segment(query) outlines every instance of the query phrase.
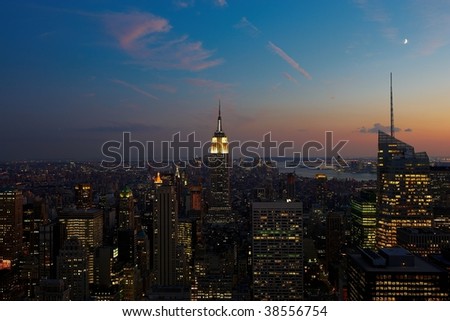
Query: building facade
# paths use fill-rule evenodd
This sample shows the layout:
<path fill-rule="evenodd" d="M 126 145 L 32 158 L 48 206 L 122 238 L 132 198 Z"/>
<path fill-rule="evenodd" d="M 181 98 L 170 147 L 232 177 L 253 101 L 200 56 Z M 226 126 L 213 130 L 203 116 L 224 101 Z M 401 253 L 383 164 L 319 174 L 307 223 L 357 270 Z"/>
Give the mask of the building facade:
<path fill-rule="evenodd" d="M 378 211 L 377 215 L 378 219 L 377 226 L 377 248 L 393 247 L 397 245 L 396 229 L 402 227 L 411 227 L 415 228 L 426 227 L 432 227 L 433 217 L 431 209 L 431 203 L 432 199 L 430 189 L 430 164 L 428 156 L 425 152 L 416 153 L 413 147 L 397 139 L 392 136 L 380 131 L 378 134 L 378 155 L 377 178 L 377 207 Z"/>
<path fill-rule="evenodd" d="M 217 128 L 211 140 L 211 144 L 207 162 L 210 176 L 210 193 L 208 203 L 207 223 L 222 224 L 232 222 L 232 216 L 230 194 L 230 157 L 228 147 L 228 139 L 223 130 L 220 106 L 219 103 L 219 113 L 217 121 Z"/>
<path fill-rule="evenodd" d="M 357 301 L 405 301 L 428 300 L 448 300 L 449 282 L 447 272 L 443 269 L 429 263 L 423 259 L 400 247 L 382 249 L 377 252 L 369 249 L 361 249 L 348 255 L 348 265 L 347 274 L 349 299 Z"/>
<path fill-rule="evenodd" d="M 282 202 L 253 202 L 252 207 L 252 252 L 253 274 L 253 295 L 255 300 L 303 300 L 303 294 L 303 207 L 301 202 Z"/>

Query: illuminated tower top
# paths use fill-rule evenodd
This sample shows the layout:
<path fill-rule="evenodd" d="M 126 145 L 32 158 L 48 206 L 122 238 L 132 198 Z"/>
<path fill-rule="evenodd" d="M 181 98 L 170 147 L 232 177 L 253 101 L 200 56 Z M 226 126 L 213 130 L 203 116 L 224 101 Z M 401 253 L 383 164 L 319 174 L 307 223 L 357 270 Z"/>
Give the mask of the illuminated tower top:
<path fill-rule="evenodd" d="M 210 153 L 213 154 L 228 154 L 228 141 L 227 137 L 224 132 L 222 126 L 221 109 L 220 100 L 219 103 L 219 107 L 217 123 L 217 127 L 215 132 L 214 135 L 211 140 L 211 144 Z"/>
<path fill-rule="evenodd" d="M 215 133 L 216 135 L 219 134 L 225 134 L 223 133 L 222 124 L 221 113 L 221 109 L 220 100 L 219 103 L 219 108 L 217 124 L 217 129 Z"/>
<path fill-rule="evenodd" d="M 210 178 L 210 192 L 208 204 L 209 205 L 208 212 L 206 219 L 208 223 L 220 224 L 230 222 L 232 219 L 231 215 L 230 186 L 230 156 L 228 150 L 228 139 L 223 130 L 222 125 L 221 111 L 220 100 L 217 122 L 217 127 L 211 140 L 211 142 L 208 159 L 208 163 Z"/>

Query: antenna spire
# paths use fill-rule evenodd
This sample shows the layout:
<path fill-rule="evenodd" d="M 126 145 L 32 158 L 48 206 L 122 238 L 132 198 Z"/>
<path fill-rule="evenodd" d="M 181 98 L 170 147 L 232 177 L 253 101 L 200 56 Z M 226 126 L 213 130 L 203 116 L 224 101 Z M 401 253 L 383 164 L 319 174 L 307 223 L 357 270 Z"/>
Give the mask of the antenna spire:
<path fill-rule="evenodd" d="M 222 132 L 222 125 L 221 112 L 221 108 L 220 99 L 219 101 L 219 108 L 218 113 L 217 128 L 217 132 Z"/>
<path fill-rule="evenodd" d="M 394 129 L 395 131 L 394 122 L 394 118 L 393 101 L 393 97 L 392 80 L 392 71 L 390 74 L 390 128 L 391 136 L 394 137 Z"/>

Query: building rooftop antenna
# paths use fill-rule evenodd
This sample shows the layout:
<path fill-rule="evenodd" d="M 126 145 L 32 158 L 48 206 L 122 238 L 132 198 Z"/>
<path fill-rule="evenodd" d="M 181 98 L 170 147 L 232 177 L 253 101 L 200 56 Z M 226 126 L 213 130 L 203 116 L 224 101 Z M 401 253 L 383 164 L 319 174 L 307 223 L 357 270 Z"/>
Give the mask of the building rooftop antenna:
<path fill-rule="evenodd" d="M 393 101 L 393 97 L 392 80 L 392 71 L 390 74 L 390 133 L 393 138 L 394 136 L 394 129 L 395 131 L 394 124 L 394 118 Z"/>

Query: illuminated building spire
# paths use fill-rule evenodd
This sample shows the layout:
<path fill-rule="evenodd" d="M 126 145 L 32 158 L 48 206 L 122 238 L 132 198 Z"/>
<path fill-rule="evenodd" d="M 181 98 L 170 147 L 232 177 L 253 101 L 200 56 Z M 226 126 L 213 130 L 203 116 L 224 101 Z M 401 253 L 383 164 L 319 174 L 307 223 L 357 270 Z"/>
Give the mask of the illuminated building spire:
<path fill-rule="evenodd" d="M 220 99 L 219 102 L 219 107 L 217 123 L 217 128 L 216 132 L 218 133 L 222 133 L 223 131 L 222 127 L 221 110 Z"/>
<path fill-rule="evenodd" d="M 162 184 L 163 182 L 160 176 L 160 174 L 161 173 L 157 172 L 157 175 L 154 179 L 154 183 L 157 184 Z"/>

